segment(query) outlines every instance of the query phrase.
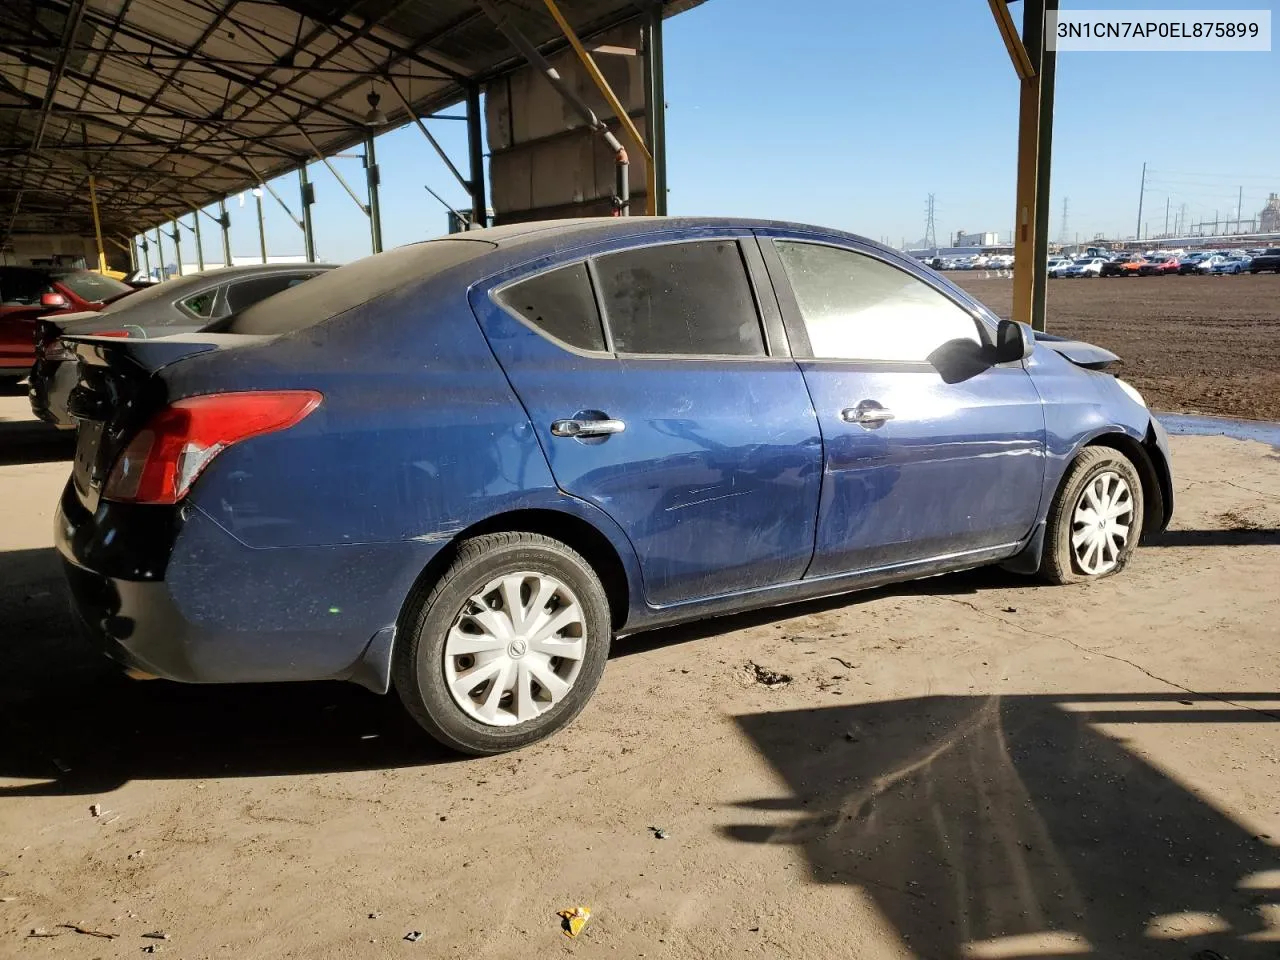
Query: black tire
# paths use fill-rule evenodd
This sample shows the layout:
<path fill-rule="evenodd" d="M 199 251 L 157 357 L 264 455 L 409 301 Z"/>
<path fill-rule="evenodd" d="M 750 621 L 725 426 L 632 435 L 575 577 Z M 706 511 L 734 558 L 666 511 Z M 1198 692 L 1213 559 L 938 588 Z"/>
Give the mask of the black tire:
<path fill-rule="evenodd" d="M 408 712 L 428 733 L 448 747 L 471 755 L 491 755 L 524 747 L 553 734 L 570 723 L 581 712 L 597 686 L 607 663 L 612 632 L 608 599 L 599 578 L 581 555 L 557 540 L 534 533 L 510 532 L 479 536 L 461 543 L 451 564 L 435 583 L 421 585 L 406 607 L 392 665 L 393 683 Z M 578 673 L 565 697 L 534 718 L 511 726 L 492 726 L 473 718 L 454 700 L 445 679 L 445 639 L 472 596 L 491 581 L 508 573 L 550 574 L 574 593 L 583 614 L 585 650 Z"/>
<path fill-rule="evenodd" d="M 1115 449 L 1104 447 L 1085 447 L 1068 467 L 1049 511 L 1040 574 L 1046 582 L 1061 585 L 1099 579 L 1118 573 L 1126 567 L 1142 535 L 1144 502 L 1141 478 L 1132 461 Z M 1077 560 L 1072 543 L 1074 528 L 1073 515 L 1087 488 L 1096 479 L 1108 472 L 1115 474 L 1126 483 L 1131 493 L 1132 509 L 1128 537 L 1115 559 L 1114 566 L 1101 573 L 1088 573 Z"/>

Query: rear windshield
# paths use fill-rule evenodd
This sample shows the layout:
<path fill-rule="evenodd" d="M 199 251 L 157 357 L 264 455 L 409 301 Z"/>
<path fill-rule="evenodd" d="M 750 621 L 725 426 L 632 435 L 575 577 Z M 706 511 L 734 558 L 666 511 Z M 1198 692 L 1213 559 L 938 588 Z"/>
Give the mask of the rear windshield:
<path fill-rule="evenodd" d="M 131 310 L 147 303 L 181 299 L 185 293 L 193 293 L 212 285 L 212 276 L 219 271 L 215 269 L 188 275 L 152 284 L 130 295 L 127 299 L 118 301 L 105 308 L 101 313 L 108 314 L 127 309 Z"/>
<path fill-rule="evenodd" d="M 87 271 L 60 274 L 54 274 L 53 279 L 82 300 L 92 303 L 100 303 L 132 292 L 133 288 L 122 282 L 100 274 Z"/>
<path fill-rule="evenodd" d="M 393 291 L 407 283 L 427 278 L 497 248 L 492 242 L 473 239 L 440 239 L 405 246 L 340 267 L 244 309 L 216 327 L 218 332 L 255 335 L 278 335 L 305 329 Z"/>

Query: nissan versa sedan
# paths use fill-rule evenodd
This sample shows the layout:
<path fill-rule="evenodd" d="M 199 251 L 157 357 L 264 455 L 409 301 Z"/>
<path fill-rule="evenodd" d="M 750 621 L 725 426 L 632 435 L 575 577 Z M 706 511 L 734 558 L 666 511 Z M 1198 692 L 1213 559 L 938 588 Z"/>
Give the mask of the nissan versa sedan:
<path fill-rule="evenodd" d="M 994 563 L 1062 585 L 1121 572 L 1144 534 L 1164 529 L 1174 507 L 1167 440 L 1137 391 L 1105 370 L 1115 355 L 1003 320 L 912 258 L 844 232 L 786 223 L 692 218 L 604 218 L 498 227 L 412 245 L 335 269 L 233 316 L 223 330 L 150 340 L 72 337 L 81 378 L 69 402 L 80 424 L 73 474 L 61 498 L 55 532 L 78 618 L 106 652 L 138 671 L 190 683 L 341 679 L 396 693 L 427 732 L 457 750 L 485 755 L 524 746 L 566 726 L 583 708 L 602 677 L 612 638 L 668 624 Z"/>

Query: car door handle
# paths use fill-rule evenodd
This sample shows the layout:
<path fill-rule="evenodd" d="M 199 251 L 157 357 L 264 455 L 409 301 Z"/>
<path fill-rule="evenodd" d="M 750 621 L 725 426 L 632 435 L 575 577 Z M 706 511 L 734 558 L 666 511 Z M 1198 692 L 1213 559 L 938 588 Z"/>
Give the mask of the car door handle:
<path fill-rule="evenodd" d="M 893 412 L 872 402 L 864 401 L 855 407 L 846 408 L 841 411 L 841 419 L 849 423 L 853 423 L 868 427 L 881 425 L 885 422 L 895 419 Z"/>
<path fill-rule="evenodd" d="M 563 419 L 554 421 L 551 425 L 552 436 L 572 438 L 608 436 L 621 433 L 625 430 L 625 421 L 607 418 L 605 419 Z"/>

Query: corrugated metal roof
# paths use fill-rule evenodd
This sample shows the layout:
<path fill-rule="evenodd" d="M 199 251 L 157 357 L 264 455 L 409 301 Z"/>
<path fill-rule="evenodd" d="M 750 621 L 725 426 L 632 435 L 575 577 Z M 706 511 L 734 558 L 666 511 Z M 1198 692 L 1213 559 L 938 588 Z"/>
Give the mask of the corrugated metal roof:
<path fill-rule="evenodd" d="M 106 232 L 130 235 L 316 159 L 307 138 L 326 154 L 342 151 L 366 138 L 370 89 L 378 89 L 381 109 L 395 127 L 410 119 L 387 83 L 394 83 L 421 115 L 462 101 L 467 87 L 520 65 L 518 54 L 470 0 L 48 0 L 8 0 L 0 10 L 0 239 L 13 232 L 69 232 L 91 230 L 87 177 L 93 171 Z M 638 0 L 559 0 L 566 15 L 582 34 L 589 35 L 640 14 Z M 502 10 L 540 45 L 560 39 L 554 23 L 538 0 L 499 0 Z M 662 0 L 668 17 L 702 0 Z"/>

